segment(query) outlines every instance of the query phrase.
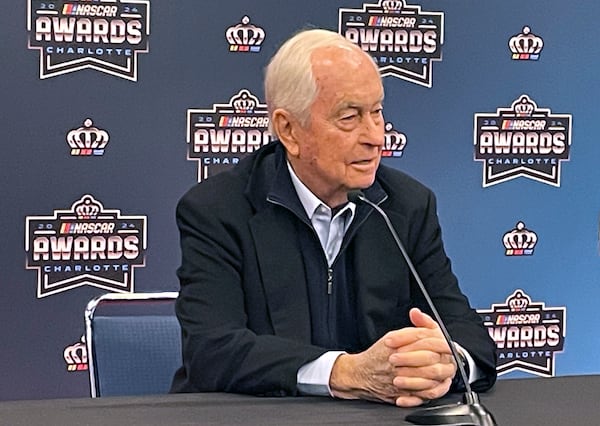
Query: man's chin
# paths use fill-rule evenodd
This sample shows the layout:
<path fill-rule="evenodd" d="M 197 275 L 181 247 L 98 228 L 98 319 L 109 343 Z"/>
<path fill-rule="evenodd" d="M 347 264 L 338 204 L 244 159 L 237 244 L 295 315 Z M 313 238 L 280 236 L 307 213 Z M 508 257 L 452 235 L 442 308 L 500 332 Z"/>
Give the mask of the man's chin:
<path fill-rule="evenodd" d="M 351 191 L 360 190 L 364 190 L 372 186 L 375 180 L 375 176 L 373 174 L 373 177 L 369 179 L 362 179 L 353 183 L 353 185 L 349 186 L 349 192 Z"/>

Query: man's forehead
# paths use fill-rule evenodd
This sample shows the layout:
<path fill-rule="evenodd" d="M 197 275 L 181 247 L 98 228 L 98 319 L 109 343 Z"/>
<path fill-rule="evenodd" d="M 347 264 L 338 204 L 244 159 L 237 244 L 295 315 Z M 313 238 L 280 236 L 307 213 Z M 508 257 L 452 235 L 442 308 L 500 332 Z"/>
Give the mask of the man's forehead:
<path fill-rule="evenodd" d="M 327 106 L 328 109 L 334 113 L 346 109 L 370 109 L 382 103 L 384 98 L 384 89 L 380 80 L 376 76 L 372 79 L 353 82 L 351 81 L 342 81 L 334 78 L 322 80 L 318 80 L 318 91 L 315 101 Z"/>

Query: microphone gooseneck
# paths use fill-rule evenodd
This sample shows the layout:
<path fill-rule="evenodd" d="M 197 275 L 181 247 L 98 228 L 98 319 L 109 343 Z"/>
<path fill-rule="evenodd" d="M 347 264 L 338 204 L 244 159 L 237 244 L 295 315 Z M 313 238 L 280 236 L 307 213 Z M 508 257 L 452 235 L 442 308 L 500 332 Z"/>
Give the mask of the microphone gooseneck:
<path fill-rule="evenodd" d="M 373 208 L 384 220 L 388 229 L 401 253 L 401 254 L 434 316 L 450 349 L 458 368 L 459 374 L 465 385 L 465 391 L 462 404 L 452 404 L 420 409 L 406 416 L 406 420 L 415 424 L 428 425 L 462 425 L 485 426 L 497 426 L 494 418 L 484 406 L 480 404 L 478 394 L 472 391 L 463 363 L 442 319 L 398 235 L 386 213 L 376 204 L 371 201 L 359 190 L 348 191 L 348 200 L 356 204 L 362 202 Z"/>

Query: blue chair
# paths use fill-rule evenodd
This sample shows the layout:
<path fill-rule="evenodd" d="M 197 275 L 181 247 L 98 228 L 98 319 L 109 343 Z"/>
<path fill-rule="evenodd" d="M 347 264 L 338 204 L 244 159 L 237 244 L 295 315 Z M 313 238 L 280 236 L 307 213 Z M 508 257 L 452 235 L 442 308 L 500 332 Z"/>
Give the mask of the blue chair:
<path fill-rule="evenodd" d="M 168 393 L 174 373 L 182 365 L 181 348 L 181 330 L 174 312 L 174 303 L 178 292 L 161 292 L 159 293 L 134 293 L 130 294 L 110 293 L 92 299 L 88 304 L 85 311 L 86 338 L 91 392 L 92 397 L 163 394 Z"/>

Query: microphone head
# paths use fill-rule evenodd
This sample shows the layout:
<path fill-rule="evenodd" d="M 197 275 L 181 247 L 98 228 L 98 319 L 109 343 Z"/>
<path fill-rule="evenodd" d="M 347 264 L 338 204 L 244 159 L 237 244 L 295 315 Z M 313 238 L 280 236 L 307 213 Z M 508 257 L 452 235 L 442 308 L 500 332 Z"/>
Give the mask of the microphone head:
<path fill-rule="evenodd" d="M 363 200 L 364 199 L 364 195 L 362 191 L 358 189 L 356 190 L 352 190 L 347 193 L 348 200 L 353 203 L 357 204 Z"/>

